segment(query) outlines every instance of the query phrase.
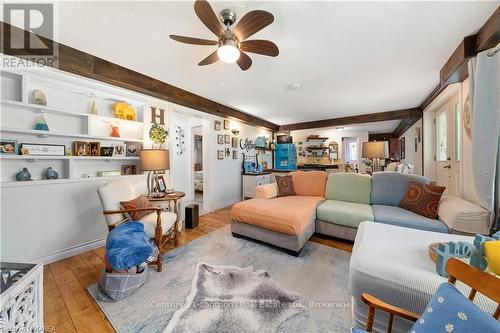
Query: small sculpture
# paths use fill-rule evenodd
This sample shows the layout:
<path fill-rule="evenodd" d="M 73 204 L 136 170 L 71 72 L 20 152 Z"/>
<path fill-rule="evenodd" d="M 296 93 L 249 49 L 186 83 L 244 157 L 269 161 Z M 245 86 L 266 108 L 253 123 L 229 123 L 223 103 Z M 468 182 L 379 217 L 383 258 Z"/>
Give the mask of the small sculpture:
<path fill-rule="evenodd" d="M 26 167 L 24 167 L 21 171 L 16 174 L 16 180 L 21 181 L 27 181 L 31 180 L 31 175 Z"/>
<path fill-rule="evenodd" d="M 53 167 L 48 167 L 46 171 L 46 179 L 50 180 L 51 179 L 58 179 L 59 177 L 58 173 L 51 168 Z"/>
<path fill-rule="evenodd" d="M 46 96 L 43 92 L 43 91 L 37 89 L 33 91 L 33 100 L 34 104 L 38 105 L 47 106 L 47 100 Z"/>
<path fill-rule="evenodd" d="M 128 103 L 122 102 L 118 102 L 113 105 L 113 112 L 116 118 L 135 121 L 136 119 L 136 112 L 134 108 L 130 105 Z"/>
<path fill-rule="evenodd" d="M 92 99 L 90 110 L 90 114 L 98 115 L 96 114 L 98 114 L 98 110 L 97 108 L 95 99 Z"/>
<path fill-rule="evenodd" d="M 42 115 L 38 115 L 37 117 L 36 115 L 34 129 L 36 130 L 49 131 L 49 128 L 46 121 L 45 117 Z"/>
<path fill-rule="evenodd" d="M 111 137 L 120 137 L 119 128 L 120 127 L 116 126 L 110 125 L 111 129 Z"/>
<path fill-rule="evenodd" d="M 473 244 L 466 242 L 456 242 L 440 243 L 438 248 L 436 251 L 437 256 L 436 267 L 436 272 L 443 277 L 447 277 L 449 276 L 446 270 L 447 261 L 452 257 L 461 258 L 470 258 L 470 265 L 480 270 L 484 270 L 488 267 L 488 263 L 485 254 L 484 246 L 486 242 L 500 240 L 500 232 L 496 232 L 492 237 L 489 237 L 477 234 L 475 237 Z"/>

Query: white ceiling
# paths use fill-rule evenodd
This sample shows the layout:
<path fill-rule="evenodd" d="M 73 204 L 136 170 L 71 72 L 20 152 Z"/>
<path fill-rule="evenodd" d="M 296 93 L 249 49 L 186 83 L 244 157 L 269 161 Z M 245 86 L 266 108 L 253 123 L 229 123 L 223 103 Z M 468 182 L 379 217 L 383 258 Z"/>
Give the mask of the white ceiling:
<path fill-rule="evenodd" d="M 234 9 L 239 16 L 253 9 L 264 9 L 274 14 L 275 22 L 251 38 L 272 40 L 279 46 L 280 56 L 273 58 L 250 54 L 254 65 L 244 73 L 235 64 L 229 65 L 220 63 L 200 68 L 196 64 L 213 51 L 215 47 L 180 44 L 168 38 L 169 33 L 211 39 L 215 37 L 199 20 L 194 13 L 192 1 L 176 2 L 135 2 L 59 2 L 59 41 L 66 44 L 203 96 L 281 125 L 298 122 L 408 108 L 418 106 L 439 81 L 439 71 L 463 37 L 476 31 L 498 6 L 497 2 L 264 2 L 257 1 L 237 2 L 211 2 L 215 12 L 228 7 Z M 287 90 L 287 86 L 297 81 L 303 87 L 298 90 Z"/>

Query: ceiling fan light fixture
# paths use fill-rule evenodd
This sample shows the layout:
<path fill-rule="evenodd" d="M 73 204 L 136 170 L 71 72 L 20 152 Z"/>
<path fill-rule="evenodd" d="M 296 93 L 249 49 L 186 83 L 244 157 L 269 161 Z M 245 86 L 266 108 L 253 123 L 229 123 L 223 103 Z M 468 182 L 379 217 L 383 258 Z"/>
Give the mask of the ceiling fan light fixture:
<path fill-rule="evenodd" d="M 229 39 L 228 39 L 222 43 L 217 50 L 217 54 L 220 60 L 226 63 L 234 63 L 239 59 L 240 55 L 240 51 L 236 44 L 233 40 Z"/>

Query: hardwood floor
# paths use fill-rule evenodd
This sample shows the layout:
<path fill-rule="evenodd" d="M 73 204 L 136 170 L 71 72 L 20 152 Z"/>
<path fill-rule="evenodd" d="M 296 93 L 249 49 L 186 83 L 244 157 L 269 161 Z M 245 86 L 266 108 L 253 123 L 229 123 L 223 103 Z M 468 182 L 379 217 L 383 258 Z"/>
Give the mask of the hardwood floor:
<path fill-rule="evenodd" d="M 91 296 L 87 292 L 86 287 L 97 282 L 101 271 L 104 267 L 104 248 L 99 248 L 44 266 L 44 323 L 47 331 L 60 332 L 82 332 L 86 333 L 97 332 L 114 332 L 112 326 Z M 199 226 L 195 229 L 186 229 L 179 236 L 179 246 L 201 237 L 230 223 L 230 208 L 226 208 L 201 216 Z M 352 244 L 338 240 L 313 236 L 310 240 L 329 246 L 350 252 L 352 251 Z"/>

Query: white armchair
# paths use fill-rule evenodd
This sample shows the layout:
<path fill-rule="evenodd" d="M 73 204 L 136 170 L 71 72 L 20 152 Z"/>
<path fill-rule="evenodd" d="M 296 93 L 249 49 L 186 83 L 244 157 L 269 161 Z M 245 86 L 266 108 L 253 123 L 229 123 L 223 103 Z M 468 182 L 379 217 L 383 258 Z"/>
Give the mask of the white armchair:
<path fill-rule="evenodd" d="M 169 241 L 173 241 L 177 246 L 177 241 L 178 219 L 176 214 L 171 212 L 165 212 L 160 208 L 139 208 L 126 210 L 121 207 L 120 202 L 132 200 L 145 193 L 145 190 L 141 184 L 134 184 L 126 180 L 116 180 L 108 183 L 98 188 L 98 194 L 103 208 L 103 212 L 107 224 L 110 231 L 119 224 L 127 220 L 128 213 L 135 211 L 155 211 L 143 217 L 138 221 L 144 224 L 144 229 L 147 237 L 155 239 L 159 252 L 157 260 L 150 264 L 156 265 L 158 271 L 162 271 L 162 261 L 161 256 L 166 250 L 166 246 Z"/>

